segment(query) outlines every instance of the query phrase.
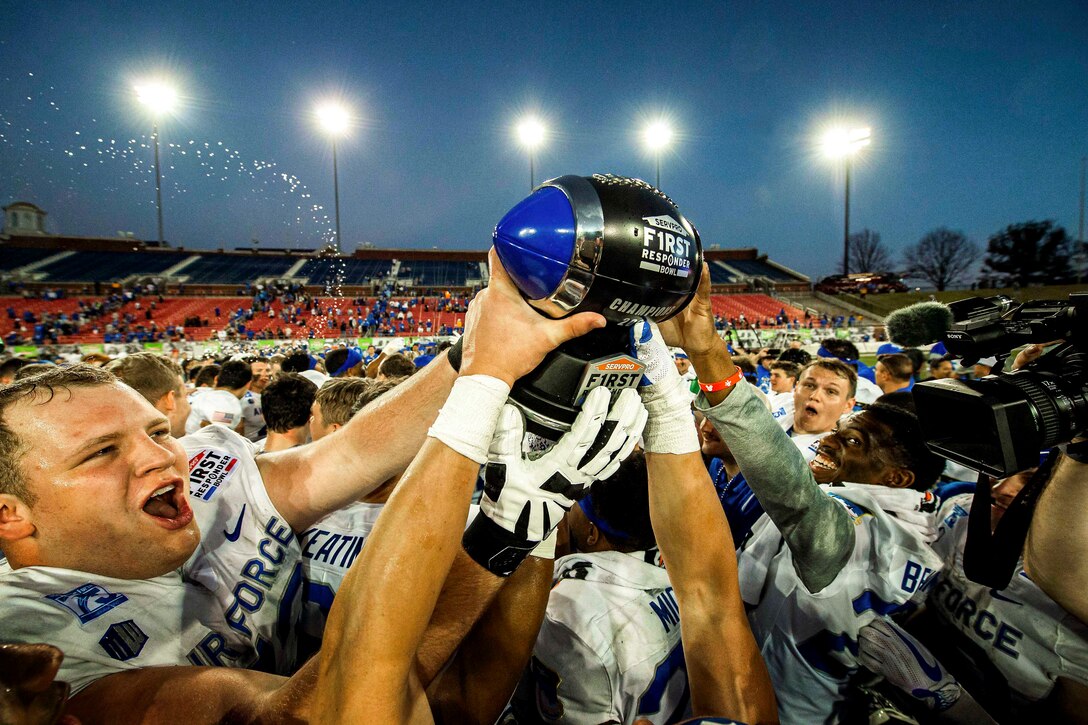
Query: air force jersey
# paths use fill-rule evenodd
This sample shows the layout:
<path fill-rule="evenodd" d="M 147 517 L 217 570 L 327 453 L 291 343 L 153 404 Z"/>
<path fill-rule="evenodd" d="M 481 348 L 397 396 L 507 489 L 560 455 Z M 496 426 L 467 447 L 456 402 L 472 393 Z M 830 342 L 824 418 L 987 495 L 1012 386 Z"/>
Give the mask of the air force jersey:
<path fill-rule="evenodd" d="M 298 615 L 302 585 L 301 550 L 292 529 L 270 501 L 255 461 L 252 444 L 232 430 L 214 424 L 180 440 L 189 457 L 190 502 L 201 532 L 201 545 L 182 569 L 185 577 L 211 591 L 227 622 L 226 643 L 232 649 L 253 652 L 253 669 L 289 675 L 296 665 L 296 643 L 293 625 Z"/>
<path fill-rule="evenodd" d="M 244 425 L 243 433 L 244 437 L 255 443 L 267 436 L 267 428 L 261 406 L 261 394 L 247 391 L 240 400 Z"/>
<path fill-rule="evenodd" d="M 0 565 L 0 642 L 48 643 L 60 648 L 65 654 L 56 679 L 70 683 L 73 694 L 105 676 L 143 667 L 194 664 L 245 665 L 225 644 L 226 623 L 210 592 L 184 582 L 178 570 L 147 580 L 120 579 L 60 568 L 33 566 L 12 570 L 4 560 Z"/>
<path fill-rule="evenodd" d="M 656 551 L 627 553 L 612 551 L 568 555 L 555 562 L 556 579 L 528 669 L 515 696 L 515 710 L 518 722 L 553 722 L 597 724 L 605 722 L 629 723 L 644 717 L 657 725 L 673 721 L 686 709 L 688 696 L 678 608 L 666 570 L 656 565 Z"/>
<path fill-rule="evenodd" d="M 967 579 L 962 565 L 972 493 L 951 497 L 942 505 L 935 549 L 944 560 L 944 568 L 928 597 L 928 604 L 942 619 L 983 652 L 995 666 L 1014 696 L 1013 704 L 1025 704 L 1047 698 L 1059 676 L 1088 686 L 1088 628 L 1049 597 L 1025 574 L 1022 563 L 1018 564 L 1008 587 L 998 591 Z"/>
<path fill-rule="evenodd" d="M 858 630 L 878 616 L 909 610 L 920 602 L 941 562 L 920 533 L 901 523 L 880 507 L 888 504 L 889 494 L 902 494 L 901 508 L 907 510 L 924 495 L 916 491 L 883 489 L 879 500 L 868 493 L 869 485 L 849 484 L 843 487 L 821 487 L 848 511 L 854 523 L 855 543 L 849 559 L 833 581 L 815 595 L 807 590 L 795 570 L 793 558 L 781 535 L 767 515 L 758 520 L 738 554 L 738 572 L 742 597 L 749 611 L 749 621 L 775 687 L 781 720 L 784 724 L 831 722 L 838 702 L 846 697 L 848 679 L 857 670 Z"/>

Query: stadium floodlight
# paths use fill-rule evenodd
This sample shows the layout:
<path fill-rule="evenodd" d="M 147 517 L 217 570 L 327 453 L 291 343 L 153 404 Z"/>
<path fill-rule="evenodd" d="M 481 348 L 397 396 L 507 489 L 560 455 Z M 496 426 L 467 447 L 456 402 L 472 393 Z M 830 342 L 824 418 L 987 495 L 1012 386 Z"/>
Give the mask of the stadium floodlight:
<path fill-rule="evenodd" d="M 343 104 L 333 101 L 320 103 L 314 112 L 320 126 L 330 137 L 332 142 L 333 162 L 335 225 L 335 246 L 337 254 L 342 253 L 341 238 L 338 181 L 337 138 L 344 135 L 351 125 L 351 115 L 349 111 Z"/>
<path fill-rule="evenodd" d="M 161 173 L 158 122 L 161 117 L 173 111 L 177 104 L 177 91 L 171 86 L 158 80 L 135 84 L 134 89 L 137 100 L 141 105 L 148 109 L 152 117 L 152 136 L 154 151 L 156 186 L 156 200 L 158 231 L 158 241 L 160 246 L 164 246 L 164 231 L 161 186 Z"/>
<path fill-rule="evenodd" d="M 851 128 L 833 128 L 825 133 L 821 142 L 821 146 L 825 154 L 830 158 L 843 160 L 845 172 L 844 216 L 844 228 L 843 275 L 849 275 L 849 237 L 850 215 L 850 184 L 852 160 L 857 151 L 871 144 L 871 129 L 866 127 Z"/>
<path fill-rule="evenodd" d="M 542 122 L 535 117 L 530 116 L 522 119 L 516 126 L 516 132 L 519 142 L 527 149 L 530 163 L 530 192 L 535 186 L 535 151 L 544 141 L 547 131 Z"/>
<path fill-rule="evenodd" d="M 664 120 L 658 120 L 647 125 L 643 132 L 643 138 L 645 145 L 655 154 L 656 176 L 656 186 L 660 189 L 661 154 L 669 145 L 673 138 L 673 131 L 670 125 Z"/>

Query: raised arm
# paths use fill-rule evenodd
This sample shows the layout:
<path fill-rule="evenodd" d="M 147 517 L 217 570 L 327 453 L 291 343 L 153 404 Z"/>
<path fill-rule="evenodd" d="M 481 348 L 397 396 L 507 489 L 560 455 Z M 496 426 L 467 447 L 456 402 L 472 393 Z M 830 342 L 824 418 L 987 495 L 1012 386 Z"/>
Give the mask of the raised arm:
<path fill-rule="evenodd" d="M 686 389 L 660 336 L 648 326 L 639 332 L 635 349 L 640 360 L 648 365 L 645 374 L 651 384 L 640 389 L 649 415 L 644 433 L 651 522 L 679 604 L 684 652 L 692 698 L 692 711 L 697 716 L 735 718 L 751 724 L 777 722 L 777 707 L 769 675 L 750 628 L 740 594 L 736 556 L 729 527 L 700 454 L 700 446 Z"/>
<path fill-rule="evenodd" d="M 797 573 L 810 592 L 818 592 L 832 582 L 853 551 L 855 532 L 847 512 L 819 488 L 800 453 L 761 402 L 742 381 L 714 392 L 701 392 L 695 406 L 708 417 L 736 459 L 750 487 L 790 547 Z M 684 311 L 659 326 L 667 344 L 683 347 L 702 384 L 735 379 L 737 372 L 724 342 L 715 332 L 710 297 L 710 277 L 705 267 L 697 295 Z"/>
<path fill-rule="evenodd" d="M 370 492 L 383 482 L 404 470 L 423 445 L 428 427 L 434 422 L 440 407 L 447 397 L 457 373 L 445 355 L 364 409 L 333 437 L 327 437 L 308 445 L 260 456 L 257 460 L 266 488 L 273 503 L 296 531 L 304 530 L 317 520 Z"/>
<path fill-rule="evenodd" d="M 462 374 L 422 447 L 387 504 L 361 555 L 347 576 L 331 610 L 319 664 L 319 676 L 310 719 L 316 722 L 430 722 L 431 714 L 416 666 L 419 647 L 452 563 L 460 548 L 465 514 L 479 466 L 486 461 L 493 435 L 512 382 L 538 365 L 546 353 L 565 340 L 603 324 L 603 317 L 588 313 L 553 322 L 537 314 L 521 298 L 493 254 L 491 286 L 474 300 L 467 319 Z M 605 419 L 604 411 L 593 409 L 588 398 L 586 409 L 598 430 Z M 607 395 L 589 397 L 607 407 Z"/>

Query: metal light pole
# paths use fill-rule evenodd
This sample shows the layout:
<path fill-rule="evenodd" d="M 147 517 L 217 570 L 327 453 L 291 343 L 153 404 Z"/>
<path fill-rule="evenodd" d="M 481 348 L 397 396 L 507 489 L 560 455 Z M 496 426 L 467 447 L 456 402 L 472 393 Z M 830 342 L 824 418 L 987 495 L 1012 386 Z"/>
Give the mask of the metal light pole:
<path fill-rule="evenodd" d="M 341 244 L 340 211 L 339 202 L 337 148 L 335 137 L 332 141 L 334 185 L 335 232 L 336 236 L 336 251 L 338 255 L 342 253 Z"/>
<path fill-rule="evenodd" d="M 156 197 L 158 232 L 158 242 L 161 247 L 164 243 L 164 231 L 161 186 L 161 174 L 159 144 L 159 137 L 157 123 L 153 123 L 154 156 L 155 164 L 156 186 Z"/>
<path fill-rule="evenodd" d="M 834 158 L 842 158 L 844 163 L 845 181 L 844 208 L 843 256 L 843 275 L 849 275 L 850 188 L 851 184 L 852 158 L 857 151 L 871 143 L 871 128 L 863 127 L 849 130 L 841 129 L 834 129 L 826 134 L 822 143 L 826 154 Z"/>
<path fill-rule="evenodd" d="M 341 255 L 342 249 L 339 198 L 338 171 L 337 139 L 347 131 L 351 122 L 351 117 L 347 109 L 342 105 L 336 102 L 328 102 L 318 107 L 316 113 L 319 123 L 331 139 L 332 145 L 334 190 L 335 246 L 336 253 Z"/>
<path fill-rule="evenodd" d="M 135 89 L 138 101 L 150 110 L 153 120 L 152 129 L 155 169 L 158 241 L 160 246 L 164 245 L 164 234 L 163 211 L 161 188 L 161 172 L 158 123 L 160 116 L 171 111 L 176 104 L 177 96 L 173 88 L 158 82 L 137 85 Z"/>

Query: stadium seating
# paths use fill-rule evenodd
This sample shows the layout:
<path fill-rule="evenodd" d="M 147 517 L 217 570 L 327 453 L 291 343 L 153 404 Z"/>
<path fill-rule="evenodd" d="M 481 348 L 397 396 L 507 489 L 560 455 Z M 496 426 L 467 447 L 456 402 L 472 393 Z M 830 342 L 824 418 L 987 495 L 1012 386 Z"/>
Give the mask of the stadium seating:
<path fill-rule="evenodd" d="M 54 255 L 58 253 L 58 250 L 50 249 L 18 248 L 6 247 L 0 250 L 0 270 L 9 271 L 34 263 Z"/>
<path fill-rule="evenodd" d="M 410 260 L 402 262 L 399 272 L 399 279 L 412 282 L 415 286 L 428 287 L 461 287 L 468 286 L 468 279 L 479 280 L 480 276 L 479 262 L 429 260 Z"/>
<path fill-rule="evenodd" d="M 225 255 L 210 254 L 203 255 L 196 261 L 182 269 L 179 274 L 186 277 L 189 284 L 240 284 L 254 281 L 260 278 L 283 276 L 299 260 L 285 255 Z"/>
<path fill-rule="evenodd" d="M 748 277 L 765 277 L 774 281 L 791 282 L 798 282 L 796 278 L 786 272 L 780 270 L 762 260 L 754 259 L 745 259 L 741 260 L 731 259 L 726 262 L 727 264 Z"/>
<path fill-rule="evenodd" d="M 708 260 L 712 284 L 736 284 L 742 282 L 742 278 L 726 266 L 726 264 L 719 260 Z"/>
<path fill-rule="evenodd" d="M 363 260 L 351 258 L 319 258 L 306 261 L 295 276 L 307 279 L 307 284 L 325 286 L 339 283 L 349 285 L 369 285 L 375 279 L 382 279 L 388 276 L 392 267 L 392 260 Z"/>
<path fill-rule="evenodd" d="M 120 252 L 106 252 L 80 251 L 37 269 L 35 273 L 46 273 L 45 281 L 72 282 L 107 282 L 123 280 L 133 275 L 147 275 L 160 273 L 184 260 L 186 256 L 176 253 Z"/>
<path fill-rule="evenodd" d="M 769 296 L 760 294 L 740 294 L 736 295 L 713 295 L 712 300 L 714 314 L 722 316 L 727 321 L 738 320 L 742 314 L 748 323 L 759 322 L 764 325 L 769 320 L 773 321 L 780 312 L 784 310 L 789 320 L 804 320 L 804 311 Z"/>

